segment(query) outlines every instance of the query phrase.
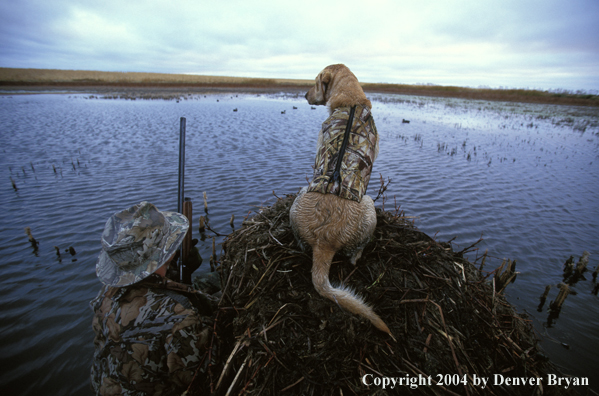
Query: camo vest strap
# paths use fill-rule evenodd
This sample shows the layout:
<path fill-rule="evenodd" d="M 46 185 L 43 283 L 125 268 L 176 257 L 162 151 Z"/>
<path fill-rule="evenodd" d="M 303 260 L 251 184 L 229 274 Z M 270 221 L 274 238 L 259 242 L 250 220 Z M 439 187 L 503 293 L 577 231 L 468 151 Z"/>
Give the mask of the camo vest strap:
<path fill-rule="evenodd" d="M 315 192 L 335 194 L 343 198 L 360 202 L 367 189 L 374 161 L 377 153 L 378 135 L 374 121 L 369 109 L 361 106 L 356 106 L 355 113 L 346 150 L 343 156 L 340 170 L 341 184 L 333 179 L 333 174 L 335 170 L 349 117 L 350 107 L 337 108 L 330 117 L 323 123 L 319 136 L 319 145 L 317 149 L 313 178 L 308 188 L 309 192 Z"/>

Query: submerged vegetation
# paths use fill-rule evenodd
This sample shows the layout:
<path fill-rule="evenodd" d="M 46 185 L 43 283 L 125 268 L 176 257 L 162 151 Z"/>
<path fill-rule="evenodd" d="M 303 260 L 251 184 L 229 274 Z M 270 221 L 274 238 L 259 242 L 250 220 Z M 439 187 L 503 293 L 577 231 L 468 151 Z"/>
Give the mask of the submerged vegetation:
<path fill-rule="evenodd" d="M 268 91 L 285 89 L 290 90 L 306 90 L 313 84 L 313 80 L 291 79 L 274 79 L 158 73 L 84 71 L 76 70 L 31 69 L 0 68 L 0 88 L 23 87 L 42 87 L 67 88 L 75 90 L 117 92 L 122 88 L 146 90 L 151 89 L 181 89 L 194 91 L 212 88 L 225 89 L 247 89 Z M 506 89 L 472 88 L 449 86 L 370 83 L 361 83 L 365 91 L 372 92 L 440 97 L 448 97 L 502 101 L 592 106 L 599 106 L 599 96 L 585 92 L 555 91 L 547 91 L 523 89 Z"/>

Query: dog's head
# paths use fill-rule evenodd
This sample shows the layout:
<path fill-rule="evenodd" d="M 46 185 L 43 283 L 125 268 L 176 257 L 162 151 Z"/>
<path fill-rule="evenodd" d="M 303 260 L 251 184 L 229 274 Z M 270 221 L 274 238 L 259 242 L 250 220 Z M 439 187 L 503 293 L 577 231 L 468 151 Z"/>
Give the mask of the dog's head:
<path fill-rule="evenodd" d="M 343 64 L 329 65 L 319 73 L 315 80 L 315 85 L 309 90 L 305 96 L 309 104 L 314 105 L 327 105 L 332 110 L 339 107 L 346 106 L 352 106 L 358 104 L 371 108 L 371 103 L 366 97 L 355 75 Z"/>

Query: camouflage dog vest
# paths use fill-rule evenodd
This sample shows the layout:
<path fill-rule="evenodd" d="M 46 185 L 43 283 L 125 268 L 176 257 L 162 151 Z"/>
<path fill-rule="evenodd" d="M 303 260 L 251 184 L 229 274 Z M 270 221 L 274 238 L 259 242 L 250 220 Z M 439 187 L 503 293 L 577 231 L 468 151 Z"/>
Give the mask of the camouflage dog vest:
<path fill-rule="evenodd" d="M 340 153 L 346 129 L 350 115 L 351 107 L 337 108 L 323 124 L 320 131 L 313 178 L 308 188 L 308 192 L 315 192 L 335 194 L 343 198 L 360 202 L 367 189 L 374 161 L 376 157 L 378 146 L 378 135 L 374 121 L 369 109 L 358 105 L 355 109 L 353 121 L 350 129 L 348 142 L 344 153 Z M 335 179 L 334 174 L 339 160 L 341 161 L 339 181 Z"/>

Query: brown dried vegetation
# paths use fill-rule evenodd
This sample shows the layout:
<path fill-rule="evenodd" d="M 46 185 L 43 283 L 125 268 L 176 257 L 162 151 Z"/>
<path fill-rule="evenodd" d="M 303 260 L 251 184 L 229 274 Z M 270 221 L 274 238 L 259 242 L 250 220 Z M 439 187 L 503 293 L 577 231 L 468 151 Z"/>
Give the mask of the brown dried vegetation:
<path fill-rule="evenodd" d="M 290 228 L 288 215 L 294 196 L 288 195 L 244 222 L 242 227 L 227 238 L 221 263 L 223 274 L 223 294 L 218 315 L 214 345 L 218 345 L 224 369 L 214 367 L 211 377 L 203 384 L 193 383 L 189 393 L 193 395 L 209 388 L 219 394 L 276 395 L 364 395 L 387 394 L 388 390 L 362 384 L 362 377 L 366 374 L 382 377 L 431 377 L 432 385 L 411 389 L 403 385 L 393 392 L 429 395 L 541 395 L 564 394 L 562 389 L 523 386 L 513 387 L 487 385 L 485 389 L 473 386 L 472 375 L 491 377 L 496 373 L 509 377 L 543 377 L 557 371 L 538 350 L 536 337 L 528 320 L 514 310 L 475 266 L 463 257 L 464 251 L 454 252 L 449 243 L 439 243 L 417 229 L 400 213 L 377 210 L 377 227 L 374 236 L 355 268 L 343 257 L 337 255 L 330 272 L 331 281 L 346 284 L 361 294 L 389 326 L 398 342 L 373 327 L 369 322 L 347 312 L 315 292 L 310 277 L 311 255 L 299 252 Z M 467 378 L 467 385 L 436 384 L 441 373 Z"/>
<path fill-rule="evenodd" d="M 241 91 L 258 89 L 262 91 L 285 90 L 308 90 L 313 84 L 313 80 L 291 79 L 272 79 L 159 73 L 86 71 L 77 70 L 33 69 L 0 68 L 0 88 L 23 87 L 31 89 L 41 87 L 45 89 L 60 88 L 80 89 L 85 88 L 86 92 L 111 93 L 119 93 L 124 88 L 145 91 L 149 89 L 162 89 L 179 90 L 183 93 L 200 89 L 215 88 Z M 362 83 L 363 90 L 370 92 L 423 96 L 449 97 L 485 100 L 591 106 L 599 106 L 599 96 L 585 93 L 576 93 L 564 91 L 556 92 L 522 89 L 489 89 L 448 86 L 370 83 Z M 133 92 L 128 94 L 134 96 Z"/>

